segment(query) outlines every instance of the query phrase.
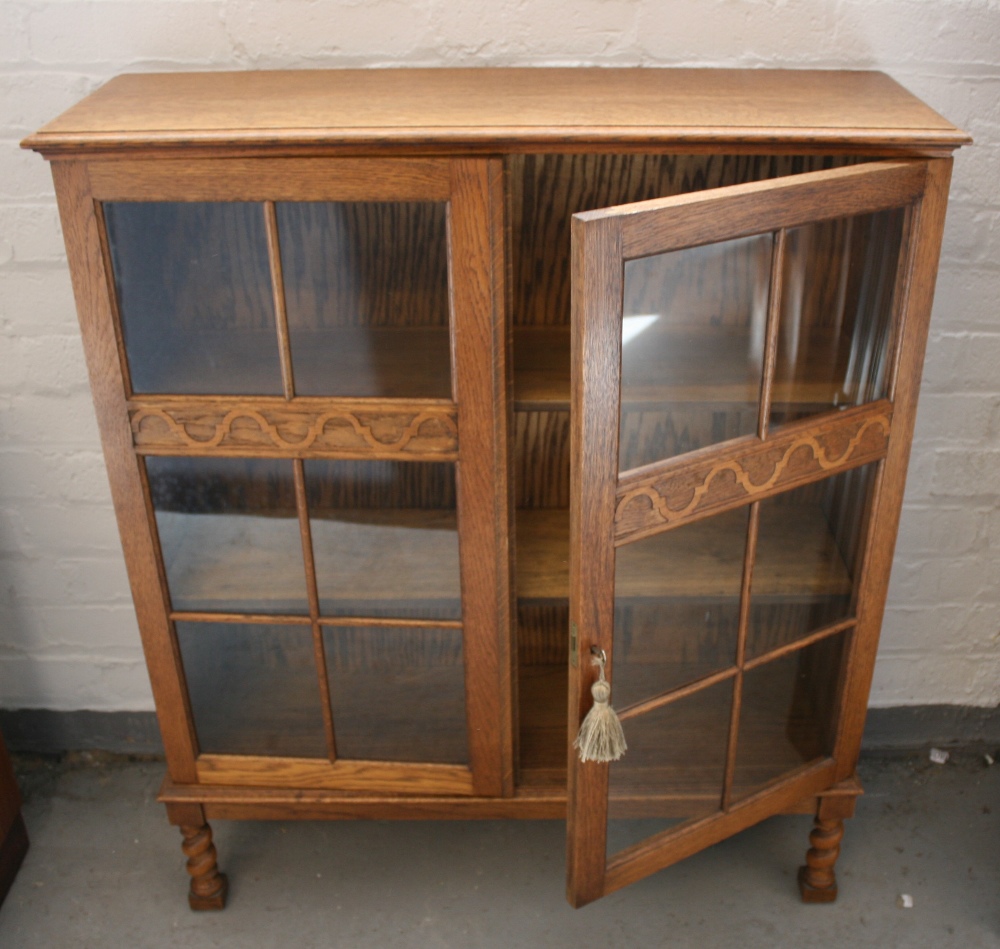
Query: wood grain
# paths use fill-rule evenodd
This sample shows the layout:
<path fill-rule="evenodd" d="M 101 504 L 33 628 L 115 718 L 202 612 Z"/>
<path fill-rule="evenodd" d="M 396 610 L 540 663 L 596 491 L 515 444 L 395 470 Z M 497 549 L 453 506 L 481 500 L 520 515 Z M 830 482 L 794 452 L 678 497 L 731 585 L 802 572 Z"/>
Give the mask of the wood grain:
<path fill-rule="evenodd" d="M 968 142 L 968 137 L 881 73 L 823 71 L 652 69 L 475 69 L 285 71 L 217 73 L 134 74 L 119 77 L 26 140 L 24 145 L 52 154 L 64 151 L 182 147 L 189 153 L 207 147 L 287 149 L 305 145 L 390 146 L 398 152 L 409 146 L 532 148 L 584 143 L 651 144 L 666 142 L 719 146 L 730 141 L 776 150 L 809 147 L 949 148 Z"/>
<path fill-rule="evenodd" d="M 764 440 L 752 437 L 741 439 L 723 449 L 707 449 L 627 473 L 619 481 L 615 522 L 615 544 L 624 544 L 657 531 L 772 496 L 884 457 L 890 440 L 892 407 L 886 400 L 821 418 L 788 425 Z"/>
<path fill-rule="evenodd" d="M 382 459 L 416 458 L 428 460 L 453 461 L 458 457 L 458 412 L 454 405 L 437 401 L 405 401 L 334 399 L 283 399 L 224 397 L 145 397 L 133 397 L 127 405 L 133 441 L 138 452 L 153 454 L 213 454 L 236 457 L 268 457 Z"/>
<path fill-rule="evenodd" d="M 197 760 L 197 778 L 200 783 L 211 785 L 241 785 L 282 788 L 322 788 L 395 794 L 440 794 L 465 795 L 474 793 L 474 775 L 464 766 L 352 760 L 341 759 L 332 763 L 321 759 L 264 757 L 202 754 Z"/>
<path fill-rule="evenodd" d="M 579 215 L 581 220 L 616 219 L 622 221 L 623 260 L 746 236 L 904 205 L 912 202 L 922 191 L 927 164 L 915 161 L 909 162 L 885 162 L 821 171 L 716 189 L 707 193 L 697 193 L 633 204 L 625 208 L 594 211 Z"/>
<path fill-rule="evenodd" d="M 267 159 L 253 158 L 218 161 L 187 157 L 179 160 L 141 161 L 120 160 L 91 162 L 89 166 L 95 199 L 101 201 L 344 201 L 386 201 L 447 200 L 449 193 L 449 173 L 447 159 L 311 159 L 307 161 L 277 158 Z"/>
<path fill-rule="evenodd" d="M 453 322 L 454 393 L 459 415 L 458 506 L 467 687 L 469 750 L 476 792 L 510 795 L 514 787 L 515 698 L 510 546 L 513 526 L 508 480 L 508 437 L 507 352 L 503 286 L 502 167 L 499 160 L 455 160 L 452 165 L 452 198 L 450 208 L 450 255 Z"/>

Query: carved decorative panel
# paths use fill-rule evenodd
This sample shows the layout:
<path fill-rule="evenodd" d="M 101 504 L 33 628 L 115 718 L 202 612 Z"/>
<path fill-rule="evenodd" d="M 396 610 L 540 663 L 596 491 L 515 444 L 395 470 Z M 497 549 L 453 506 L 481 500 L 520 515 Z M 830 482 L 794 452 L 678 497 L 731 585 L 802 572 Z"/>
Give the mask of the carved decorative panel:
<path fill-rule="evenodd" d="M 734 447 L 725 453 L 712 452 L 710 460 L 689 456 L 662 464 L 619 483 L 616 502 L 615 544 L 621 544 L 655 532 L 667 525 L 672 526 L 778 493 L 884 457 L 888 447 L 892 410 L 890 402 L 882 401 L 854 410 L 848 410 L 818 424 L 789 426 L 762 441 L 752 437 L 736 440 Z"/>
<path fill-rule="evenodd" d="M 430 459 L 453 460 L 458 456 L 457 413 L 453 405 L 445 403 L 376 403 L 353 400 L 257 400 L 249 401 L 198 398 L 186 399 L 133 399 L 128 406 L 134 444 L 139 452 L 154 454 L 288 455 L 300 457 L 393 458 L 417 456 Z"/>

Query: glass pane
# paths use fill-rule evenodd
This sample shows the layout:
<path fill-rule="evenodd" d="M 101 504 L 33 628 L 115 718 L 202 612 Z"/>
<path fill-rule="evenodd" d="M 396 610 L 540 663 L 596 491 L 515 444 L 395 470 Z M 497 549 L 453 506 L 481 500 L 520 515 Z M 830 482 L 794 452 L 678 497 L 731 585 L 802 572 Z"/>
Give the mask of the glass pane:
<path fill-rule="evenodd" d="M 872 214 L 811 224 L 788 230 L 783 280 L 782 309 L 770 422 L 777 424 L 838 407 L 856 405 L 884 397 L 893 299 L 905 217 L 904 209 L 893 209 Z"/>
<path fill-rule="evenodd" d="M 619 469 L 626 470 L 756 431 L 766 324 L 772 238 L 770 233 L 628 261 L 624 270 L 624 286 L 620 449 Z"/>
<path fill-rule="evenodd" d="M 462 632 L 458 629 L 369 627 L 365 628 L 324 628 L 324 639 L 335 727 L 338 758 L 463 764 L 468 762 Z"/>
<path fill-rule="evenodd" d="M 614 702 L 621 709 L 735 664 L 740 597 L 749 511 L 746 507 L 627 544 L 616 550 L 614 657 Z"/>
<path fill-rule="evenodd" d="M 123 333 L 133 389 L 136 393 L 282 394 L 282 383 L 262 206 L 244 203 L 108 203 L 103 206 Z"/>
<path fill-rule="evenodd" d="M 607 850 L 609 856 L 647 836 L 691 819 L 704 817 L 718 811 L 721 804 L 732 700 L 733 682 L 729 680 L 706 688 L 653 711 L 622 722 L 628 748 L 623 758 L 609 766 L 609 812 Z M 618 698 L 613 683 L 612 699 L 617 706 Z"/>
<path fill-rule="evenodd" d="M 864 466 L 761 502 L 758 541 L 751 588 L 751 607 L 746 652 L 748 660 L 803 637 L 827 625 L 853 616 L 854 590 L 862 555 L 869 509 L 869 499 L 874 477 L 874 466 Z"/>
<path fill-rule="evenodd" d="M 325 758 L 326 747 L 320 690 L 310 627 L 178 622 L 177 635 L 200 751 L 206 753 Z"/>
<path fill-rule="evenodd" d="M 410 462 L 305 461 L 305 470 L 321 615 L 356 615 L 458 619 L 461 615 L 459 558 L 455 494 L 455 465 L 448 463 Z"/>
<path fill-rule="evenodd" d="M 806 763 L 832 754 L 835 735 L 836 713 L 841 664 L 844 658 L 847 633 L 840 633 L 746 672 L 744 677 L 734 780 L 734 797 L 743 796 Z"/>
<path fill-rule="evenodd" d="M 447 237 L 447 205 L 443 203 L 283 203 L 276 205 L 296 392 L 301 395 L 451 398 Z"/>
<path fill-rule="evenodd" d="M 147 457 L 146 463 L 172 605 L 175 610 L 257 613 L 308 613 L 302 545 L 295 503 L 292 463 L 286 460 L 259 459 Z"/>

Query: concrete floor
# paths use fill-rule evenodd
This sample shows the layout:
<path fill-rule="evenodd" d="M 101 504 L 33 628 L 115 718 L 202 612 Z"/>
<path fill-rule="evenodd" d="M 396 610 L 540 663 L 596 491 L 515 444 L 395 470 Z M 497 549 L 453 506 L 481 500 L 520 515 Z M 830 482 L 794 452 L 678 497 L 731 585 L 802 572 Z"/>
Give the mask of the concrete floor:
<path fill-rule="evenodd" d="M 563 896 L 564 829 L 559 822 L 347 823 L 218 823 L 215 828 L 221 867 L 230 875 L 230 904 L 222 913 L 190 913 L 179 837 L 154 800 L 163 770 L 159 762 L 93 761 L 84 755 L 60 764 L 24 758 L 18 763 L 32 848 L 0 914 L 0 947 L 59 949 L 251 947 L 420 947 L 721 947 L 999 947 L 1000 937 L 1000 766 L 987 767 L 981 754 L 969 752 L 937 766 L 925 758 L 864 760 L 861 775 L 868 791 L 848 825 L 838 869 L 841 896 L 835 905 L 803 906 L 796 895 L 795 874 L 808 840 L 809 818 L 777 817 L 620 893 L 578 911 L 568 907 Z M 913 897 L 912 910 L 896 905 L 903 892 Z"/>

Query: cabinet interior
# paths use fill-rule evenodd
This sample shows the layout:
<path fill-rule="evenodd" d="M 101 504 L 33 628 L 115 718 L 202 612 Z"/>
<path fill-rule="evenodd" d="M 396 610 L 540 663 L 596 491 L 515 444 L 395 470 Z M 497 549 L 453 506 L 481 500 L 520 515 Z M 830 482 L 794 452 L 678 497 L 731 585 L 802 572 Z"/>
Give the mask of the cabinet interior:
<path fill-rule="evenodd" d="M 451 462 L 342 461 L 148 456 L 145 465 L 192 713 L 202 753 L 323 757 L 324 715 L 336 721 L 338 756 L 463 764 L 466 739 L 455 471 Z M 132 393 L 202 394 L 208 377 L 214 393 L 447 400 L 451 396 L 447 206 L 443 203 L 108 203 L 103 208 Z M 580 212 L 854 163 L 845 156 L 580 154 L 523 154 L 504 159 L 507 301 L 512 353 L 510 460 L 515 517 L 517 784 L 522 788 L 563 789 L 566 781 L 567 717 L 570 383 L 570 222 Z M 622 470 L 743 434 L 756 428 L 762 325 L 733 301 L 745 298 L 757 251 L 747 243 L 721 263 L 698 255 L 680 265 L 670 306 L 693 313 L 688 322 L 663 332 L 653 368 L 636 362 L 633 382 L 622 389 L 620 453 Z M 746 516 L 744 509 L 686 526 L 681 548 L 670 531 L 621 550 L 616 601 L 617 703 L 626 707 L 654 693 L 722 672 L 733 664 Z M 781 560 L 759 571 L 753 607 L 761 656 L 794 641 L 803 631 L 849 618 L 870 472 L 859 486 L 817 484 L 767 504 L 761 531 L 780 539 Z M 843 286 L 859 247 L 837 223 L 804 242 L 796 264 L 804 273 L 821 258 L 824 278 L 807 281 L 812 298 L 799 302 L 795 358 L 774 378 L 773 425 L 863 400 L 844 383 L 865 344 L 829 322 L 830 303 L 853 293 L 855 309 L 885 311 L 885 286 Z M 788 684 L 746 689 L 748 727 L 736 779 L 755 787 L 774 769 L 774 732 L 798 735 L 777 745 L 808 762 L 827 746 L 845 630 L 757 673 L 757 682 L 797 661 L 784 705 L 765 701 Z M 672 796 L 657 775 L 687 773 L 675 797 L 719 799 L 716 764 L 686 769 L 636 753 L 619 774 L 634 813 L 670 812 Z M 712 706 L 703 727 L 677 731 L 696 759 L 714 720 L 728 721 L 728 712 L 706 699 L 725 683 L 669 714 L 697 717 Z M 902 225 L 876 222 L 888 235 L 882 259 L 861 261 L 864 272 L 895 261 Z M 267 214 L 273 214 L 280 245 L 278 272 L 268 256 Z M 283 367 L 274 338 L 287 325 L 291 365 Z M 647 309 L 641 290 L 625 308 Z"/>
<path fill-rule="evenodd" d="M 570 220 L 578 212 L 855 163 L 844 156 L 596 155 L 513 155 L 506 160 L 510 321 L 513 327 L 513 456 L 516 521 L 517 638 L 521 783 L 559 785 L 565 782 L 568 637 L 568 538 L 570 407 Z M 672 688 L 724 669 L 734 661 L 743 545 L 719 543 L 746 509 L 694 524 L 619 550 L 619 582 L 616 594 L 616 706 L 624 707 L 649 690 Z M 670 339 L 671 346 L 656 351 L 656 372 L 622 394 L 620 448 L 623 470 L 740 434 L 747 420 L 755 431 L 760 381 L 747 375 L 750 327 L 738 312 L 726 323 L 727 296 L 739 296 L 741 275 L 734 273 L 732 293 L 723 274 L 710 271 L 723 317 Z M 763 654 L 822 624 L 826 616 L 849 616 L 866 489 L 854 490 L 817 485 L 768 506 L 764 524 L 784 543 L 784 563 L 772 565 L 753 593 Z M 746 689 L 744 716 L 755 723 L 745 729 L 736 781 L 755 787 L 795 763 L 821 756 L 828 747 L 839 662 L 847 632 L 799 654 L 794 695 L 780 685 Z M 680 745 L 671 761 L 649 761 L 632 752 L 614 769 L 611 795 L 631 802 L 629 815 L 693 816 L 691 810 L 673 804 L 663 774 L 687 774 L 688 787 L 673 787 L 677 799 L 700 793 L 710 810 L 718 806 L 720 761 L 698 767 L 699 750 L 710 746 L 717 757 L 726 746 L 726 734 L 711 731 L 729 728 L 729 711 L 709 697 L 726 689 L 715 686 L 679 714 L 698 726 L 670 728 Z M 832 408 L 850 353 L 830 326 L 805 324 L 794 375 L 776 377 L 774 422 L 779 423 Z M 832 255 L 857 252 L 841 233 L 826 233 L 809 250 L 829 262 L 831 275 L 841 273 L 851 262 L 830 260 Z M 811 286 L 817 299 L 801 306 L 818 324 L 839 288 L 828 281 Z M 707 279 L 691 269 L 684 275 L 693 293 L 701 293 Z M 762 666 L 754 681 L 781 674 L 781 667 Z M 793 741 L 773 741 L 780 732 L 798 735 Z M 684 411 L 678 423 L 664 403 Z M 671 541 L 683 532 L 683 546 Z"/>

